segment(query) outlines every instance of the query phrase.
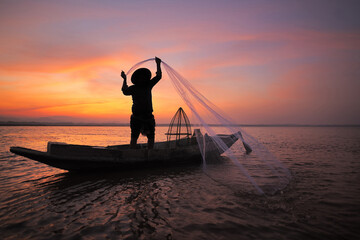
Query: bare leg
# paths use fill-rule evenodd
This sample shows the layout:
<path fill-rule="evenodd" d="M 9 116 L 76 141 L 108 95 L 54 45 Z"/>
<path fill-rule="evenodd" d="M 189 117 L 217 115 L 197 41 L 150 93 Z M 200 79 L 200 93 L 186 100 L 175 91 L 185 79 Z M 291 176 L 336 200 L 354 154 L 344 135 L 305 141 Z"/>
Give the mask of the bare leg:
<path fill-rule="evenodd" d="M 136 134 L 132 134 L 131 136 L 130 147 L 132 149 L 136 149 L 137 147 L 137 141 L 140 133 Z"/>
<path fill-rule="evenodd" d="M 148 141 L 147 145 L 148 149 L 153 149 L 154 147 L 154 138 L 148 138 Z"/>

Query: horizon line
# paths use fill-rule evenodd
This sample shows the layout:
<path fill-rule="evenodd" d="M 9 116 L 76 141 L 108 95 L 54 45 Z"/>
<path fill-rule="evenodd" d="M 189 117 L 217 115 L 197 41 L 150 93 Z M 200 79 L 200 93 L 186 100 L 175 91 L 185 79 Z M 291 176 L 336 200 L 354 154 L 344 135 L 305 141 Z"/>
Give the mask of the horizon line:
<path fill-rule="evenodd" d="M 124 126 L 128 127 L 131 125 L 128 123 L 92 123 L 70 122 L 47 122 L 25 121 L 0 121 L 0 126 Z M 242 124 L 240 123 L 238 124 L 229 125 L 229 126 L 248 127 L 360 127 L 360 124 Z M 155 126 L 169 126 L 171 123 L 160 123 Z M 210 126 L 225 126 L 227 125 L 215 124 L 207 124 Z M 189 124 L 195 127 L 201 124 Z"/>

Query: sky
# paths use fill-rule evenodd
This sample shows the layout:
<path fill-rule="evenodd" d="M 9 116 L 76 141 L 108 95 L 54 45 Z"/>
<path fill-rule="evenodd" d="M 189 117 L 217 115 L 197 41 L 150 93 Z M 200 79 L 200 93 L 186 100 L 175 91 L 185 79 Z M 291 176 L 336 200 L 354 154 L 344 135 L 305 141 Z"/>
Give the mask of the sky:
<path fill-rule="evenodd" d="M 0 0 L 0 121 L 62 121 L 108 123 L 128 123 L 131 113 L 132 99 L 121 92 L 122 81 L 120 74 L 122 70 L 127 71 L 136 63 L 157 56 L 181 74 L 201 93 L 236 122 L 242 124 L 360 124 L 360 16 L 358 12 L 360 5 L 359 1 L 291 1 L 190 0 L 116 1 L 101 0 L 95 1 L 24 1 Z M 164 71 L 163 78 L 153 89 L 154 114 L 158 123 L 168 123 L 180 105 L 189 111 L 174 89 L 168 76 Z M 157 68 L 154 62 L 146 65 L 154 74 Z"/>

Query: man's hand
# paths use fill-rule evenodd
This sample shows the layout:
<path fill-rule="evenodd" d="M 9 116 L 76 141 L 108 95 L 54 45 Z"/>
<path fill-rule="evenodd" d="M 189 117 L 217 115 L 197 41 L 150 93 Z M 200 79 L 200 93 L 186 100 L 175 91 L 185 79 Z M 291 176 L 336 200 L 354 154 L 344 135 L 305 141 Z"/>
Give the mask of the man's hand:
<path fill-rule="evenodd" d="M 121 76 L 125 81 L 126 79 L 126 75 L 124 71 L 121 72 Z"/>
<path fill-rule="evenodd" d="M 160 65 L 159 64 L 161 63 L 161 59 L 157 57 L 155 57 L 156 64 Z"/>

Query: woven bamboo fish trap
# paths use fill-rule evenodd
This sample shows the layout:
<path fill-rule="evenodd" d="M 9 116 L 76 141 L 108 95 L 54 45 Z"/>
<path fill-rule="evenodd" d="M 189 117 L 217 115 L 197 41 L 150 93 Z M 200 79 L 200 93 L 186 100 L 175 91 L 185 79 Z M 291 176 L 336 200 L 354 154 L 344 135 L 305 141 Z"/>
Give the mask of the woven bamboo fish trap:
<path fill-rule="evenodd" d="M 191 135 L 192 135 L 190 122 L 186 114 L 182 108 L 180 107 L 177 111 L 172 119 L 168 129 L 168 132 L 166 133 L 167 137 L 167 141 L 170 141 L 175 140 L 178 144 L 179 142 L 181 141 L 179 140 L 184 138 L 190 140 L 187 142 L 190 142 Z"/>

